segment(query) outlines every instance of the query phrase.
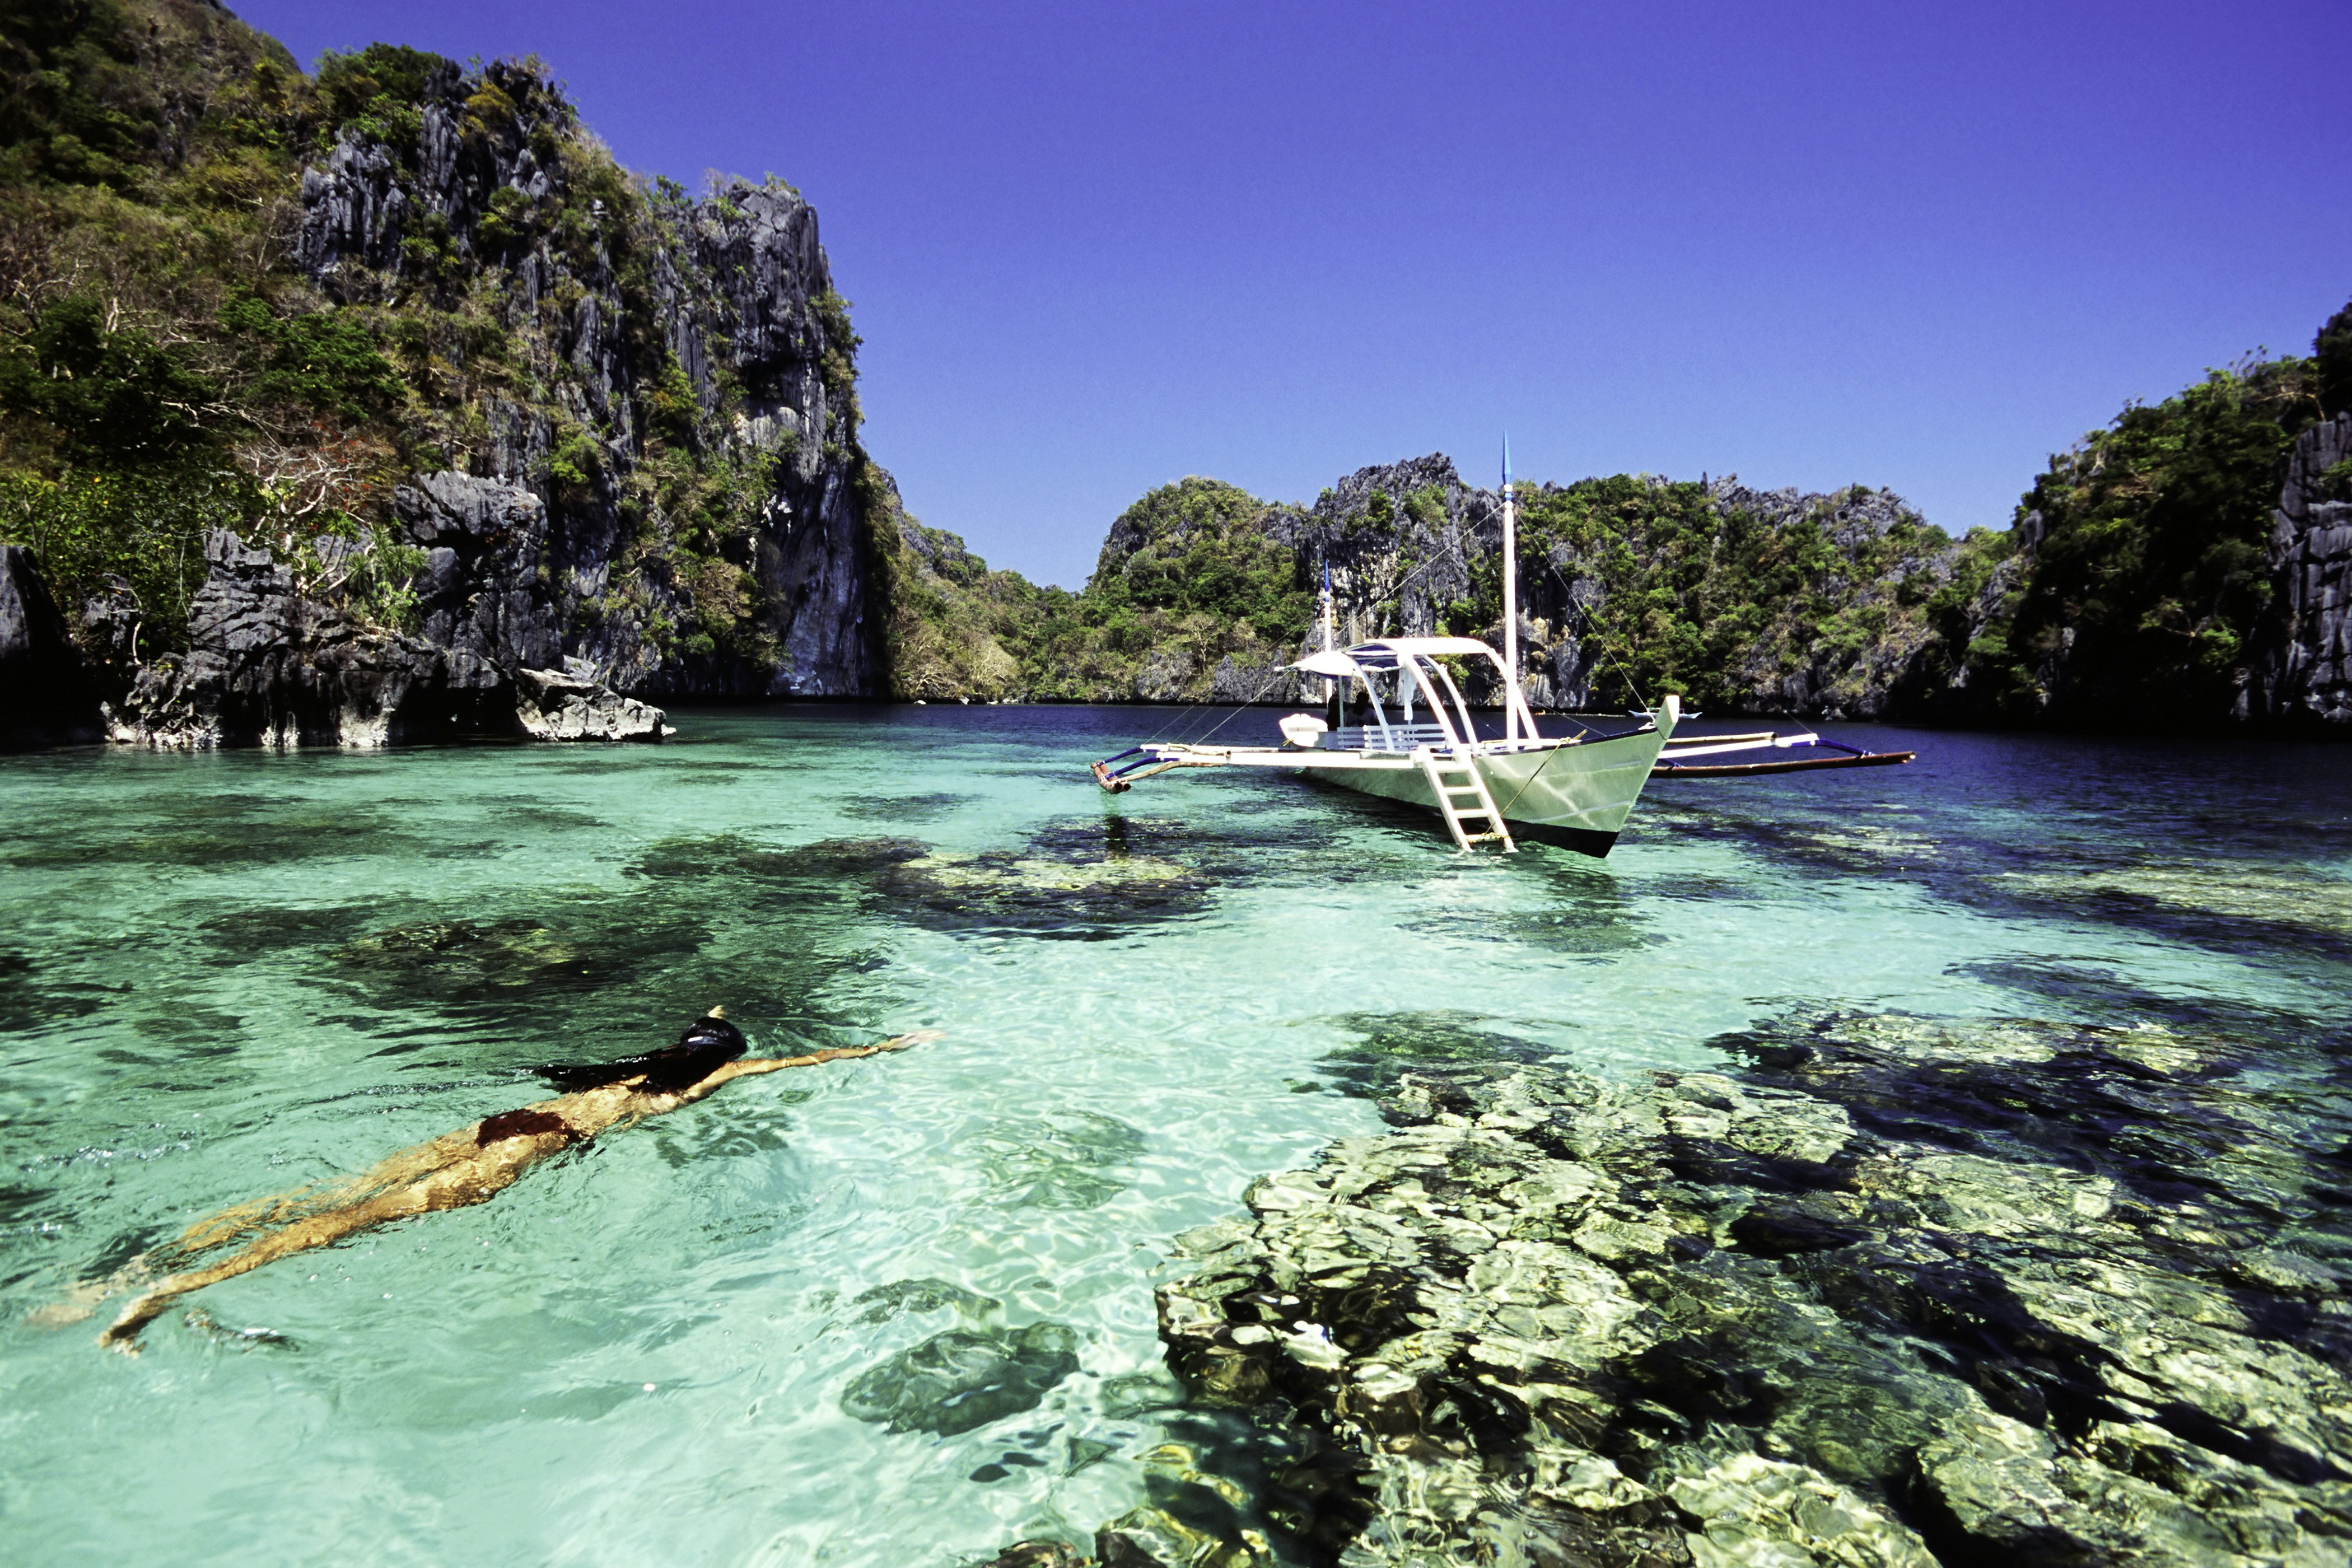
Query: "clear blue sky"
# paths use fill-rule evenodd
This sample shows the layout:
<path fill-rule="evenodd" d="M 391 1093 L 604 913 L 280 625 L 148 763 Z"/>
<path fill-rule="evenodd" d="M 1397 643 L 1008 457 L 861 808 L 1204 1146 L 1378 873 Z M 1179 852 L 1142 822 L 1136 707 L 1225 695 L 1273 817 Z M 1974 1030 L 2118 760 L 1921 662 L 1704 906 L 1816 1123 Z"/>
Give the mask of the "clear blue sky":
<path fill-rule="evenodd" d="M 461 57 L 539 52 L 626 165 L 695 181 L 706 169 L 785 175 L 815 202 L 840 290 L 856 304 L 868 443 L 925 521 L 957 531 L 993 563 L 1076 586 L 1113 517 L 1145 489 L 1194 473 L 1273 498 L 1306 499 L 1355 467 L 1443 449 L 1487 484 L 1505 427 L 1522 478 L 1735 472 L 1756 486 L 1891 485 L 1949 531 L 2001 524 L 2045 458 L 2136 398 L 2154 400 L 2256 345 L 2298 353 L 2352 288 L 2352 6 L 2340 0 L 2003 4 L 1213 5 L 624 4 L 594 0 L 231 0 L 303 59 L 382 37 Z"/>

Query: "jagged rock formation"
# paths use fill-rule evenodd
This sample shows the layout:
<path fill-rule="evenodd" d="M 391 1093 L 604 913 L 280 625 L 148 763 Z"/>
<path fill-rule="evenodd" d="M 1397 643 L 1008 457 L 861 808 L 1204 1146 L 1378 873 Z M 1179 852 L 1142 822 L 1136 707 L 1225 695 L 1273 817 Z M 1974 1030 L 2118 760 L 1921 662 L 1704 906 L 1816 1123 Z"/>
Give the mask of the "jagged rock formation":
<path fill-rule="evenodd" d="M 582 150 L 572 110 L 541 78 L 493 66 L 478 83 L 445 60 L 422 92 L 413 151 L 392 146 L 373 127 L 346 126 L 325 162 L 304 172 L 299 260 L 331 299 L 362 307 L 434 289 L 452 272 L 498 279 L 463 300 L 495 321 L 506 363 L 466 390 L 471 431 L 454 431 L 445 448 L 460 468 L 420 476 L 400 493 L 397 512 L 410 540 L 432 552 L 425 636 L 543 666 L 575 658 L 620 690 L 665 695 L 859 695 L 874 689 L 877 673 L 855 479 L 859 468 L 848 332 L 809 204 L 787 186 L 732 184 L 695 203 L 659 189 L 646 200 Z M 494 89 L 506 110 L 485 117 L 480 100 Z"/>
<path fill-rule="evenodd" d="M 31 554 L 24 546 L 0 546 L 0 750 L 98 737 L 100 720 L 95 683 Z"/>
<path fill-rule="evenodd" d="M 2310 358 L 2247 360 L 2155 405 L 2136 405 L 2049 461 L 2005 533 L 1979 528 L 1955 541 L 1889 491 L 1860 486 L 1818 494 L 1628 475 L 1518 487 L 1519 643 L 1531 699 L 1550 708 L 1622 708 L 1669 691 L 1715 712 L 2069 728 L 2210 731 L 2248 721 L 2318 730 L 2352 720 L 2345 680 L 2346 462 L 2335 426 L 2352 389 L 2352 306 L 2324 326 Z M 923 637 L 964 654 L 935 664 L 930 695 L 954 693 L 956 668 L 992 668 L 990 686 L 1051 700 L 1302 703 L 1320 694 L 1284 668 L 1319 640 L 1318 589 L 1331 583 L 1341 638 L 1454 632 L 1500 643 L 1499 495 L 1466 485 L 1444 456 L 1359 469 L 1307 507 L 1266 502 L 1213 479 L 1192 478 L 1146 494 L 1116 521 L 1084 593 L 1033 590 L 966 557 L 962 583 L 924 574 Z M 1496 695 L 1474 676 L 1467 695 L 1490 705 Z"/>
<path fill-rule="evenodd" d="M 832 282 L 814 210 L 788 184 L 716 180 L 703 197 L 622 172 L 536 59 L 467 66 L 388 44 L 323 57 L 314 78 L 219 7 L 189 0 L 123 0 L 32 20 L 0 66 L 11 110 L 0 132 L 0 215 L 26 286 L 0 305 L 0 530 L 35 544 L 128 734 L 373 736 L 402 711 L 396 677 L 360 679 L 352 648 L 406 668 L 412 639 L 449 654 L 457 689 L 478 690 L 477 662 L 509 693 L 522 671 L 560 669 L 642 697 L 866 696 L 886 684 L 874 572 L 898 542 L 871 536 L 866 502 L 888 485 L 858 444 L 854 330 Z M 268 660 L 238 649 L 237 689 L 211 689 L 224 649 L 194 646 L 189 619 L 209 534 L 225 531 L 290 572 L 304 628 Z M 220 556 L 226 594 L 251 563 Z M 331 644 L 335 668 L 299 668 Z"/>
<path fill-rule="evenodd" d="M 540 741 L 656 741 L 675 732 L 667 726 L 663 711 L 612 691 L 599 683 L 569 671 L 521 669 L 515 672 L 517 724 L 521 733 Z"/>
<path fill-rule="evenodd" d="M 1559 710 L 1626 703 L 1675 689 L 1713 709 L 1863 719 L 1889 715 L 1937 635 L 1929 601 L 1952 592 L 1962 549 L 1890 492 L 1855 487 L 1829 495 L 1753 491 L 1729 478 L 1698 485 L 1625 478 L 1517 488 L 1520 636 L 1531 701 Z M 1501 495 L 1464 483 L 1450 458 L 1434 455 L 1355 471 L 1307 506 L 1229 503 L 1221 509 L 1152 504 L 1185 487 L 1155 493 L 1113 525 L 1086 596 L 1160 612 L 1141 647 L 1068 633 L 1025 654 L 1047 694 L 1097 700 L 1309 701 L 1322 691 L 1283 668 L 1320 642 L 1316 600 L 1328 568 L 1339 639 L 1454 633 L 1500 642 Z M 1185 606 L 1163 584 L 1179 563 L 1199 576 L 1239 572 L 1281 576 L 1290 595 L 1265 626 Z M 1465 693 L 1475 702 L 1497 702 L 1491 682 L 1474 668 Z"/>
<path fill-rule="evenodd" d="M 242 745 L 371 747 L 470 735 L 526 735 L 541 739 L 659 739 L 664 730 L 661 711 L 617 697 L 592 680 L 500 663 L 476 651 L 368 627 L 347 612 L 299 593 L 290 569 L 224 531 L 207 541 L 208 576 L 190 607 L 188 653 L 144 666 L 121 700 L 108 706 L 109 732 L 115 741 L 176 750 Z"/>
<path fill-rule="evenodd" d="M 1520 643 L 1530 700 L 1541 708 L 1615 708 L 1673 689 L 1708 710 L 1822 718 L 2211 730 L 2234 719 L 2315 729 L 2352 721 L 2352 507 L 2345 416 L 2305 430 L 2293 444 L 2267 543 L 2268 605 L 2257 621 L 2238 559 L 2246 486 L 2275 483 L 2261 443 L 2285 439 L 2260 418 L 2291 392 L 2301 362 L 2283 362 L 2268 378 L 2209 383 L 2056 461 L 2035 490 L 2063 515 L 2025 509 L 2011 531 L 1949 538 L 1888 490 L 1757 491 L 1730 478 L 1691 483 L 1633 476 L 1517 488 Z M 1500 643 L 1500 495 L 1465 484 L 1449 458 L 1435 455 L 1351 473 L 1309 506 L 1269 504 L 1213 481 L 1192 479 L 1148 495 L 1114 524 L 1085 594 L 1029 601 L 1029 616 L 944 615 L 976 640 L 996 637 L 1031 697 L 1096 701 L 1310 702 L 1321 692 L 1284 668 L 1320 642 L 1318 594 L 1328 569 L 1339 638 L 1449 633 Z M 2142 508 L 2144 534 L 2179 571 L 2123 550 L 2105 563 L 2078 540 L 2099 504 Z M 2225 516 L 2199 511 L 2213 447 L 2224 451 Z M 1496 700 L 1475 668 L 1465 690 L 1475 703 Z M 2142 478 L 2132 465 L 2171 464 Z"/>
<path fill-rule="evenodd" d="M 2295 723 L 2352 723 L 2352 414 L 2343 414 L 2303 432 L 2293 448 L 2267 550 L 2273 593 L 2238 714 Z"/>
<path fill-rule="evenodd" d="M 1841 1564 L 1886 1568 L 1975 1562 L 2317 1566 L 2352 1552 L 2352 1388 L 2346 1367 L 2352 1247 L 2340 1201 L 2347 1115 L 2324 1042 L 2307 1036 L 2260 1041 L 2213 1030 L 1825 1014 L 1727 1040 L 1745 1067 L 1618 1083 L 1512 1060 L 1406 1070 L 1382 1104 L 1399 1132 L 1335 1144 L 1314 1169 L 1268 1177 L 1248 1194 L 1253 1215 L 1187 1237 L 1201 1271 L 1159 1296 L 1170 1363 L 1202 1402 L 1246 1411 L 1293 1454 L 1266 1504 L 1310 1560 L 1348 1563 Z M 1448 1056 L 1445 1018 L 1388 1021 L 1390 1060 Z M 1234 1563 L 1260 1561 L 1235 1542 L 1202 1543 Z"/>
<path fill-rule="evenodd" d="M 85 657 L 131 730 L 168 685 L 177 719 L 249 700 L 142 678 L 138 667 L 190 652 L 186 619 L 207 534 L 226 528 L 292 571 L 297 590 L 390 648 L 405 634 L 515 675 L 562 668 L 636 697 L 885 696 L 931 700 L 1301 701 L 1314 697 L 1283 668 L 1313 641 L 1317 590 L 1328 566 L 1347 635 L 1445 630 L 1497 637 L 1496 500 L 1437 456 L 1359 470 L 1309 505 L 1273 505 L 1203 479 L 1151 492 L 1118 519 L 1085 593 L 1030 585 L 914 521 L 859 444 L 854 334 L 805 200 L 782 182 L 718 181 L 703 197 L 621 172 L 536 60 L 469 67 L 386 44 L 323 58 L 316 75 L 206 0 L 118 0 L 28 12 L 0 67 L 0 226 L 26 286 L 0 303 L 0 531 L 34 545 Z M 1808 494 L 1632 475 L 1522 488 L 1522 630 L 1534 698 L 1550 708 L 1620 707 L 1671 690 L 1716 711 L 2173 730 L 2244 721 L 2334 729 L 2347 721 L 2339 458 L 2315 435 L 2271 521 L 2280 464 L 2352 384 L 2352 309 L 2324 327 L 2312 357 L 2243 363 L 2090 434 L 2036 479 L 2012 532 L 1949 540 L 1884 489 Z M 313 712 L 318 691 L 288 688 L 275 710 Z"/>

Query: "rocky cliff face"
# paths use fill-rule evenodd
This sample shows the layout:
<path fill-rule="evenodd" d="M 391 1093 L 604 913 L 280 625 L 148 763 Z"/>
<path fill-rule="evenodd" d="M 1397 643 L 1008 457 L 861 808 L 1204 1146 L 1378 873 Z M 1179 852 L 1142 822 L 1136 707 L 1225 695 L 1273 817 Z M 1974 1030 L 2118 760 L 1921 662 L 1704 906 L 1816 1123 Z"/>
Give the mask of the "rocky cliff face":
<path fill-rule="evenodd" d="M 513 656 L 503 660 L 416 637 L 370 629 L 347 612 L 299 593 L 289 569 L 223 531 L 207 542 L 207 580 L 190 608 L 190 651 L 142 668 L 125 699 L 107 710 L 110 734 L 116 741 L 185 750 L 239 745 L 371 747 L 472 735 L 509 735 L 541 739 L 659 740 L 665 731 L 661 711 L 615 694 L 575 672 L 532 669 L 520 661 L 538 650 L 527 644 L 498 651 Z"/>
<path fill-rule="evenodd" d="M 299 215 L 286 237 L 303 290 L 387 346 L 406 394 L 388 419 L 257 441 L 241 457 L 264 482 L 310 483 L 359 520 L 358 547 L 263 519 L 234 547 L 207 548 L 214 613 L 189 625 L 189 655 L 133 679 L 112 710 L 117 735 L 180 745 L 264 737 L 368 744 L 416 731 L 529 728 L 533 708 L 516 682 L 522 672 L 558 670 L 617 694 L 663 698 L 866 696 L 881 687 L 883 658 L 864 499 L 887 482 L 857 446 L 854 332 L 832 281 L 812 206 L 787 184 L 719 184 L 698 201 L 665 180 L 646 187 L 618 170 L 538 67 L 504 62 L 471 71 L 433 57 L 378 48 L 322 73 L 320 88 L 365 103 L 299 175 Z M 218 605 L 247 597 L 272 567 L 304 607 L 250 621 L 226 645 Z M 395 579 L 384 611 L 334 591 L 353 548 Z"/>
<path fill-rule="evenodd" d="M 2305 431 L 2296 441 L 2273 520 L 2267 557 L 2273 592 L 2238 716 L 2259 717 L 2297 725 L 2352 724 L 2352 414 L 2343 414 Z"/>
<path fill-rule="evenodd" d="M 28 549 L 21 546 L 0 546 L 0 750 L 96 738 L 100 719 L 96 684 Z"/>
<path fill-rule="evenodd" d="M 434 78 L 408 153 L 364 128 L 345 129 L 330 157 L 303 174 L 299 260 L 332 298 L 362 308 L 418 291 L 448 291 L 457 310 L 485 312 L 503 342 L 497 363 L 459 366 L 465 416 L 441 434 L 449 470 L 421 476 L 400 499 L 410 537 L 434 552 L 430 592 L 443 614 L 480 595 L 495 600 L 480 632 L 583 660 L 617 689 L 662 695 L 856 695 L 871 690 L 876 675 L 855 479 L 854 338 L 840 310 L 812 206 L 787 186 L 732 184 L 695 203 L 667 186 L 642 199 L 580 151 L 571 109 L 540 82 L 504 93 L 512 111 L 488 118 L 453 64 Z"/>
<path fill-rule="evenodd" d="M 1530 700 L 1556 710 L 1612 709 L 1678 690 L 1690 704 L 1721 712 L 1825 719 L 2210 730 L 2239 721 L 2318 731 L 2352 721 L 2352 415 L 2282 437 L 2252 382 L 2210 384 L 2156 411 L 2157 434 L 2187 426 L 2183 442 L 2149 437 L 2136 413 L 2105 440 L 2058 458 L 2034 494 L 2063 509 L 2060 521 L 2029 507 L 2010 531 L 1950 538 L 1890 491 L 1857 486 L 1829 493 L 1754 489 L 1729 477 L 1689 484 L 1643 475 L 1517 487 L 1519 639 Z M 1320 643 L 1319 591 L 1328 567 L 1339 639 L 1452 633 L 1501 644 L 1500 494 L 1465 484 L 1450 458 L 1437 455 L 1357 470 L 1305 507 L 1264 502 L 1211 480 L 1189 479 L 1147 496 L 1113 524 L 1090 584 L 1022 626 L 993 623 L 1031 696 L 1099 701 L 1310 702 L 1322 693 L 1284 668 Z M 2084 519 L 2111 489 L 2147 514 L 2143 533 L 2179 568 L 2153 568 L 2133 549 L 2099 553 L 2083 543 Z M 2248 487 L 2278 499 L 2264 552 L 2240 540 Z M 2195 461 L 2199 442 L 2225 448 L 2233 466 L 2211 484 Z M 2116 653 L 2121 634 L 2149 641 L 2147 670 Z M 2268 581 L 2267 609 L 2252 621 L 2248 584 Z M 1488 704 L 1496 695 L 1474 670 L 1465 694 Z M 2261 458 L 2263 439 L 2290 453 L 2281 472 Z"/>

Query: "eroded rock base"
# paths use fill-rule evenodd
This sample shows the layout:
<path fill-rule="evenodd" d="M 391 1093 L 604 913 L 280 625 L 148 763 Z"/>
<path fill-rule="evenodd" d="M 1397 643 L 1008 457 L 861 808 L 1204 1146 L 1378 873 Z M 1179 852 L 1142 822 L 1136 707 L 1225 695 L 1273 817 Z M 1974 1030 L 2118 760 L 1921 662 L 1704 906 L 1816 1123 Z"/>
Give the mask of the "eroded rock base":
<path fill-rule="evenodd" d="M 367 748 L 484 736 L 557 740 L 659 740 L 666 732 L 663 711 L 565 671 L 509 668 L 481 654 L 365 625 L 341 607 L 310 599 L 299 591 L 293 573 L 268 552 L 218 531 L 207 541 L 207 578 L 190 604 L 190 652 L 138 668 L 126 694 L 105 710 L 108 732 L 115 742 L 169 750 L 246 746 Z"/>

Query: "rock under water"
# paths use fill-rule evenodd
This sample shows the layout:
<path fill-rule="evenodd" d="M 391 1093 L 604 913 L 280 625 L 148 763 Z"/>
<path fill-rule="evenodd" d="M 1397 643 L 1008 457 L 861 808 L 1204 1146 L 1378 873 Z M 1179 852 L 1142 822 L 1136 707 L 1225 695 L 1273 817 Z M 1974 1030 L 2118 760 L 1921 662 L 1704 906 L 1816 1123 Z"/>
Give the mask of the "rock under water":
<path fill-rule="evenodd" d="M 1254 1220 L 1219 1224 L 1185 1239 L 1202 1271 L 1160 1294 L 1169 1359 L 1198 1401 L 1239 1409 L 1297 1447 L 1269 1508 L 1312 1557 L 1350 1564 L 1475 1563 L 1918 1565 L 1958 1563 L 2341 1563 L 2352 1551 L 2352 1106 L 2324 1028 L 2259 1039 L 2211 1030 L 1826 1014 L 1725 1040 L 1748 1065 L 1727 1073 L 1656 1073 L 1629 1084 L 1524 1062 L 1424 1065 L 1405 1072 L 1384 1105 L 1400 1131 L 1336 1144 L 1315 1169 L 1268 1177 L 1249 1194 Z"/>
<path fill-rule="evenodd" d="M 921 1430 L 951 1436 L 1037 1406 L 1054 1386 L 1077 1370 L 1076 1334 L 1064 1324 L 1040 1322 L 1015 1329 L 954 1329 L 934 1335 L 872 1367 L 853 1379 L 842 1395 L 843 1411 L 857 1419 L 884 1424 L 895 1431 Z"/>

